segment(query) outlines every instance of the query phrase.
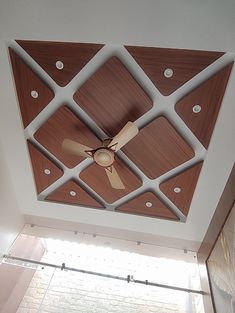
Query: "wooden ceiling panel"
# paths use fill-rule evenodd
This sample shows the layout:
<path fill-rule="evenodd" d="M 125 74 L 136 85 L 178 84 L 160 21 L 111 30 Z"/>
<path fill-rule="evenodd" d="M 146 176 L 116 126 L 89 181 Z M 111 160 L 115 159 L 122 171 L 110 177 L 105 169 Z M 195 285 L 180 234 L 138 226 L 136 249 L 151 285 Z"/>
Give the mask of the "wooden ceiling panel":
<path fill-rule="evenodd" d="M 13 70 L 15 82 L 21 114 L 24 127 L 26 128 L 30 123 L 44 108 L 54 97 L 54 93 L 32 70 L 10 47 L 9 51 Z"/>
<path fill-rule="evenodd" d="M 39 64 L 52 78 L 58 85 L 62 86 L 66 86 L 82 69 L 95 55 L 104 45 L 100 44 L 80 43 L 57 42 L 33 41 L 17 40 L 17 43 Z M 59 61 L 63 63 L 63 68 L 56 68 L 56 62 Z"/>
<path fill-rule="evenodd" d="M 196 75 L 207 67 L 224 54 L 224 52 L 203 51 L 195 50 L 175 49 L 171 49 L 148 47 L 128 46 L 124 46 L 158 89 L 163 95 L 168 96 Z M 173 76 L 168 78 L 164 76 L 164 71 L 167 69 L 173 69 Z"/>
<path fill-rule="evenodd" d="M 103 208 L 103 206 L 98 202 L 87 192 L 76 182 L 72 180 L 70 180 L 61 186 L 53 192 L 46 197 L 46 200 L 62 203 L 69 204 L 92 207 L 97 208 Z"/>
<path fill-rule="evenodd" d="M 160 188 L 162 191 L 182 212 L 187 217 L 189 210 L 192 199 L 196 186 L 201 169 L 203 163 L 201 162 L 171 178 L 160 184 Z"/>
<path fill-rule="evenodd" d="M 37 141 L 39 142 L 69 168 L 73 168 L 78 164 L 86 158 L 72 155 L 67 153 L 62 150 L 62 144 L 63 140 L 67 138 L 88 146 L 92 148 L 96 148 L 100 146 L 101 142 L 83 122 L 66 106 L 62 106 L 38 129 L 34 136 Z"/>
<path fill-rule="evenodd" d="M 125 203 L 120 208 L 119 206 L 116 210 L 121 212 L 142 215 L 150 217 L 154 217 L 168 219 L 178 220 L 177 216 L 154 194 L 151 192 L 146 192 L 129 201 Z"/>
<path fill-rule="evenodd" d="M 114 166 L 118 173 L 126 189 L 120 189 L 120 190 L 112 188 L 109 181 L 104 169 L 100 166 L 95 163 L 92 164 L 83 170 L 80 174 L 80 178 L 87 184 L 104 199 L 107 203 L 112 203 L 124 196 L 140 187 L 142 185 L 142 181 L 120 160 L 116 155 L 114 165 Z"/>
<path fill-rule="evenodd" d="M 224 94 L 233 64 L 232 63 L 221 70 L 187 95 L 176 103 L 176 111 L 195 135 L 201 142 L 206 148 L 208 148 L 210 140 L 221 104 L 223 99 Z M 196 113 L 193 111 L 199 106 L 200 112 Z"/>
<path fill-rule="evenodd" d="M 154 179 L 160 176 L 170 170 L 191 159 L 194 155 L 194 151 L 180 135 L 165 117 L 160 116 L 141 130 L 138 135 L 127 144 L 122 150 L 149 178 Z"/>
<path fill-rule="evenodd" d="M 179 220 L 174 212 L 157 196 L 158 180 L 145 183 L 133 172 L 135 165 L 149 178 L 153 180 L 192 159 L 196 154 L 187 141 L 187 137 L 182 137 L 178 128 L 180 121 L 173 126 L 170 121 L 173 102 L 162 108 L 162 116 L 157 117 L 146 115 L 145 126 L 139 132 L 122 150 L 133 163 L 130 167 L 115 154 L 114 166 L 126 189 L 117 190 L 112 187 L 104 169 L 94 162 L 88 166 L 84 162 L 77 171 L 76 166 L 83 161 L 85 157 L 74 156 L 62 150 L 62 143 L 65 138 L 95 149 L 102 146 L 102 142 L 85 122 L 92 121 L 112 139 L 128 121 L 136 121 L 153 107 L 153 100 L 143 88 L 154 86 L 166 97 L 171 94 L 203 70 L 210 76 L 210 65 L 222 56 L 225 52 L 200 51 L 130 46 L 124 46 L 132 57 L 133 65 L 137 70 L 140 66 L 152 82 L 146 80 L 141 86 L 128 69 L 117 56 L 112 56 L 97 68 L 99 60 L 96 55 L 104 45 L 100 44 L 30 41 L 18 40 L 13 50 L 9 49 L 23 123 L 25 128 L 29 125 L 27 133 L 31 140 L 28 144 L 37 191 L 39 194 L 62 176 L 63 172 L 58 163 L 64 168 L 59 161 L 72 170 L 69 172 L 73 178 L 65 183 L 58 181 L 58 189 L 46 195 L 46 200 L 62 203 L 98 208 L 103 208 L 97 199 L 97 194 L 107 203 L 113 203 L 125 196 L 126 203 L 119 207 L 114 203 L 114 210 L 134 214 L 166 219 Z M 175 104 L 176 112 L 202 144 L 207 148 L 211 137 L 232 67 L 231 63 L 199 86 L 192 80 L 195 88 Z M 173 204 L 187 216 L 202 165 L 199 163 L 160 183 L 160 189 Z M 88 74 L 87 70 L 97 69 L 76 91 L 69 85 L 59 91 L 65 90 L 63 103 L 57 108 L 58 102 L 51 101 L 55 96 L 52 90 L 45 84 L 41 75 L 36 75 L 38 67 L 33 70 L 25 62 L 33 59 L 60 86 L 64 87 L 82 70 Z M 43 119 L 43 123 L 38 129 L 36 123 L 31 123 L 49 103 L 54 114 L 50 115 L 49 110 L 44 110 L 39 117 Z M 72 95 L 77 105 L 88 115 L 81 118 L 75 107 L 70 105 Z M 49 157 L 33 144 L 34 138 L 51 153 Z M 14 51 L 22 51 L 22 47 L 26 52 L 24 60 Z M 76 178 L 79 172 L 85 186 L 81 185 Z M 132 199 L 131 192 L 138 190 L 139 195 Z M 55 92 L 58 101 L 60 95 L 55 88 Z M 85 66 L 92 60 L 89 67 Z M 147 186 L 152 192 L 146 191 Z M 119 53 L 123 52 L 121 45 Z"/>
<path fill-rule="evenodd" d="M 83 110 L 96 122 L 99 127 L 103 129 L 106 134 L 111 137 L 115 136 L 128 121 L 134 121 L 149 110 L 152 108 L 152 101 L 122 63 L 117 57 L 112 57 L 99 68 L 78 90 L 74 95 L 74 99 Z"/>
<path fill-rule="evenodd" d="M 49 186 L 57 180 L 63 175 L 63 171 L 56 165 L 50 160 L 40 151 L 30 142 L 28 140 L 28 148 L 31 160 L 32 168 L 34 173 L 34 177 L 37 191 L 38 195 L 40 193 Z"/>

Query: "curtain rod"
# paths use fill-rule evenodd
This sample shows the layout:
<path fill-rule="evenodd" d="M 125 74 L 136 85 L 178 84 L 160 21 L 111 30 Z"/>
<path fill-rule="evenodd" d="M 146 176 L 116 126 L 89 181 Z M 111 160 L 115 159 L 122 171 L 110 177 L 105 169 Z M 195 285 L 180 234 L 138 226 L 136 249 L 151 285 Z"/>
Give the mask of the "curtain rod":
<path fill-rule="evenodd" d="M 13 256 L 9 255 L 3 255 L 3 259 L 5 260 L 10 259 L 8 260 L 13 260 L 20 261 L 37 265 L 48 267 L 58 268 L 58 269 L 76 272 L 97 276 L 119 280 L 126 281 L 128 283 L 132 282 L 133 283 L 151 286 L 156 287 L 169 289 L 179 291 L 191 293 L 204 295 L 206 294 L 204 291 L 180 287 L 152 282 L 151 282 L 147 280 L 138 280 L 134 279 L 132 275 L 127 275 L 127 277 L 118 276 L 114 275 L 106 274 L 98 272 L 91 271 L 79 269 L 78 268 L 68 267 L 63 263 L 60 265 L 32 260 Z"/>

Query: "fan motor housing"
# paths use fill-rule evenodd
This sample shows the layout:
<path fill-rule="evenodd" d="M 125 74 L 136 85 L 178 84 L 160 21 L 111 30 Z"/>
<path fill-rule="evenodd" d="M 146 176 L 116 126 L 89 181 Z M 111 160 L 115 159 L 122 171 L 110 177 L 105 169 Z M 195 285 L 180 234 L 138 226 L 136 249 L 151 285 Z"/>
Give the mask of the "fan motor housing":
<path fill-rule="evenodd" d="M 108 167 L 112 165 L 114 161 L 114 153 L 111 149 L 102 147 L 102 148 L 97 149 L 93 155 L 94 161 L 99 165 L 103 167 Z"/>

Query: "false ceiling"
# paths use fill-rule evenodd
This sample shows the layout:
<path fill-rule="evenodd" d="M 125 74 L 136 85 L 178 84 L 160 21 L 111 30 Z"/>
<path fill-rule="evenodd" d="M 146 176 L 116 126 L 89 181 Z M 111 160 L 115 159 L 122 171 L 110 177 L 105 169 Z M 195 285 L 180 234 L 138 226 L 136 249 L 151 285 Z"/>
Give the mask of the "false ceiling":
<path fill-rule="evenodd" d="M 197 123 L 190 126 L 187 119 L 191 108 L 183 103 L 184 99 L 206 81 L 235 60 L 235 4 L 233 0 L 216 1 L 212 0 L 196 1 L 147 0 L 143 1 L 89 0 L 51 1 L 25 0 L 2 0 L 0 7 L 0 103 L 0 139 L 1 151 L 0 162 L 5 170 L 1 175 L 1 183 L 7 185 L 1 198 L 16 199 L 20 212 L 28 223 L 95 234 L 180 248 L 197 249 L 205 234 L 234 163 L 235 147 L 234 135 L 235 131 L 235 88 L 235 67 L 233 67 L 211 138 L 200 137 L 207 134 Z M 67 106 L 80 121 L 92 131 L 90 135 L 99 141 L 106 136 L 101 124 L 104 118 L 95 120 L 87 110 L 84 95 L 80 92 L 94 83 L 91 79 L 95 73 L 98 75 L 104 64 L 114 57 L 118 59 L 147 97 L 142 105 L 152 105 L 151 109 L 135 117 L 134 123 L 140 130 L 139 135 L 117 154 L 122 166 L 126 166 L 142 185 L 142 194 L 138 188 L 129 195 L 109 203 L 83 181 L 80 176 L 83 170 L 89 174 L 89 167 L 92 163 L 91 159 L 82 160 L 75 168 L 63 167 L 63 162 L 35 139 L 34 135 L 63 105 Z M 156 122 L 159 117 L 164 117 L 169 130 L 173 128 L 183 141 L 196 154 L 191 159 L 171 169 L 157 178 L 152 179 L 146 170 L 153 164 L 137 164 L 137 152 L 132 155 L 129 147 L 138 139 L 145 138 L 150 130 L 160 126 Z M 77 43 L 93 43 L 93 47 L 103 45 L 99 51 L 89 50 L 89 61 L 65 87 L 60 86 L 47 72 L 50 66 L 58 76 L 58 81 L 63 83 L 62 78 L 65 70 L 56 70 L 55 62 L 61 60 L 61 55 L 44 69 L 14 38 L 24 40 L 51 41 Z M 174 53 L 183 49 L 219 52 L 218 58 L 207 65 L 203 59 L 198 74 L 188 65 L 187 70 L 191 76 L 183 76 L 186 82 L 176 80 L 176 60 L 171 58 L 174 75 L 166 80 L 168 87 L 169 81 L 183 85 L 167 96 L 171 92 L 157 76 L 152 76 L 149 66 L 138 57 L 137 51 L 131 51 L 131 47 L 148 47 L 173 48 Z M 32 71 L 37 81 L 39 98 L 28 97 L 27 105 L 31 100 L 33 110 L 27 118 L 33 118 L 32 122 L 25 128 L 23 124 L 15 87 L 8 46 L 15 52 Z M 30 158 L 29 149 L 36 151 L 44 162 L 52 161 L 50 175 L 47 175 L 47 183 L 38 186 L 39 193 L 34 182 L 33 165 Z M 159 207 L 159 201 L 166 206 L 169 214 L 177 215 L 179 220 L 148 217 L 134 213 L 136 199 L 144 205 L 139 210 L 146 209 L 146 202 L 152 202 L 152 207 L 148 207 L 148 213 L 153 212 L 155 205 Z M 178 174 L 183 173 L 191 179 L 191 171 L 197 170 L 194 165 L 202 168 L 195 189 L 185 182 L 180 193 L 175 193 L 171 186 L 178 185 Z M 13 204 L 6 205 L 3 199 L 0 224 L 12 231 L 12 224 L 16 223 L 16 215 L 11 215 Z M 76 197 L 67 194 L 74 190 L 83 204 L 88 195 L 91 202 L 87 205 L 72 205 L 58 202 L 65 194 L 76 202 Z M 182 195 L 187 188 L 187 195 L 192 191 L 193 195 L 188 213 Z M 112 212 L 125 203 L 132 214 Z M 125 121 L 125 116 L 134 114 L 128 109 L 123 116 L 118 116 L 121 128 Z M 201 121 L 204 111 L 196 114 L 191 117 Z M 4 220 L 4 209 L 11 216 L 9 221 Z M 40 112 L 35 119 L 35 105 L 35 99 Z M 112 131 L 113 122 L 109 124 L 106 119 L 105 124 Z M 39 104 L 42 93 L 47 101 Z M 80 99 L 80 104 L 75 101 L 75 93 Z M 42 170 L 46 168 L 44 164 L 40 162 Z M 74 180 L 74 168 L 78 172 Z M 50 194 L 51 199 L 42 202 Z M 104 207 L 95 209 L 95 204 Z M 149 161 L 152 156 L 145 154 Z M 177 109 L 176 103 L 182 100 Z M 155 63 L 155 67 L 159 69 L 159 64 Z M 45 174 L 41 173 L 45 180 Z"/>
<path fill-rule="evenodd" d="M 14 45 L 9 49 L 22 121 L 33 171 L 38 200 L 69 204 L 74 206 L 91 208 L 132 214 L 170 220 L 185 222 L 190 211 L 190 207 L 220 108 L 233 64 L 232 62 L 221 67 L 216 71 L 211 72 L 211 66 L 225 56 L 223 52 L 195 50 L 175 49 L 122 45 L 115 47 L 115 51 L 105 44 L 17 40 Z M 104 169 L 89 158 L 72 155 L 62 149 L 63 139 L 69 139 L 95 149 L 101 147 L 104 140 L 115 136 L 130 120 L 139 128 L 139 133 L 120 150 L 115 155 L 114 166 L 124 185 L 124 189 L 112 188 Z M 196 79 L 201 72 L 205 73 L 202 79 Z M 187 92 L 183 87 L 188 84 Z"/>

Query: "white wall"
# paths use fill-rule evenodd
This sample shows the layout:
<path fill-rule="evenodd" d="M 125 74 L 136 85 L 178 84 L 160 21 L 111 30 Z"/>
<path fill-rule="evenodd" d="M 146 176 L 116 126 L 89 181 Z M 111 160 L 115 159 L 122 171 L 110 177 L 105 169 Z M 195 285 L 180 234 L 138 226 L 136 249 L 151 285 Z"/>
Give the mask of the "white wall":
<path fill-rule="evenodd" d="M 16 200 L 14 191 L 12 183 L 9 177 L 9 172 L 1 145 L 0 141 L 0 257 L 5 253 L 6 253 L 21 229 L 24 224 L 24 219 L 18 208 L 18 204 Z"/>
<path fill-rule="evenodd" d="M 45 267 L 38 267 L 26 293 L 16 313 L 34 313 L 41 312 L 70 313 L 74 312 L 85 313 L 187 313 L 201 313 L 204 311 L 198 307 L 202 308 L 202 297 L 199 295 L 189 294 L 185 292 L 174 291 L 169 289 L 159 288 L 122 281 L 75 272 L 67 271 Z M 42 258 L 42 262 L 58 264 L 65 262 L 66 266 L 97 272 L 125 277 L 129 274 L 134 276 L 134 279 L 144 280 L 188 288 L 196 289 L 200 288 L 198 284 L 198 278 L 197 264 L 188 263 L 171 259 L 155 257 L 151 257 L 130 252 L 118 250 L 108 247 L 102 247 L 96 244 L 88 245 L 82 240 L 78 243 L 61 240 L 45 239 L 46 252 Z M 22 238 L 22 241 L 33 240 L 28 236 Z M 188 307 L 192 305 L 192 310 Z M 188 284 L 191 279 L 191 285 Z"/>

